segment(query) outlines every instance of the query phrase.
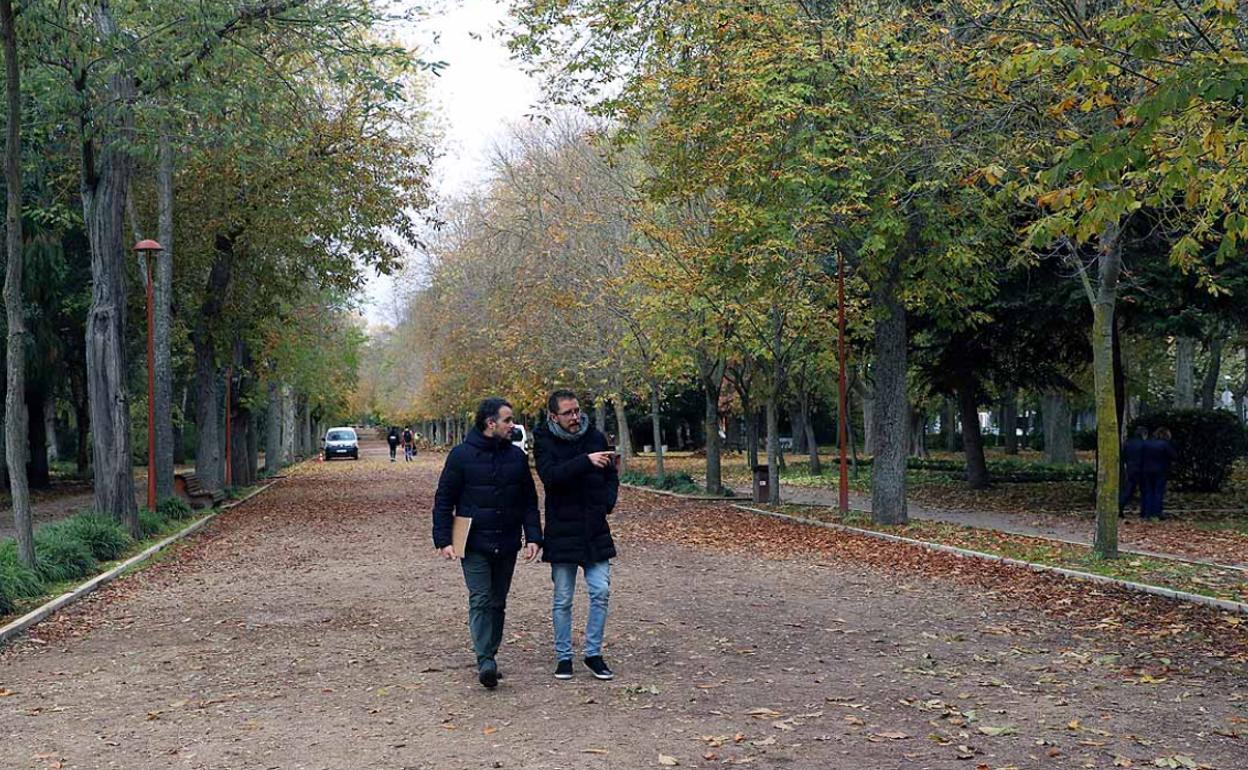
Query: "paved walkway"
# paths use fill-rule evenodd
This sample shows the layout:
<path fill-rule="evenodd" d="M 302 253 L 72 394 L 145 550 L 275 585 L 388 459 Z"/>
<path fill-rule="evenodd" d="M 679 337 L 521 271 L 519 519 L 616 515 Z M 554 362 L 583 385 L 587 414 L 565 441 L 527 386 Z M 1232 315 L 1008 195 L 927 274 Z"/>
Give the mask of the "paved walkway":
<path fill-rule="evenodd" d="M 721 506 L 625 491 L 613 520 L 621 554 L 612 567 L 612 610 L 605 650 L 619 677 L 597 682 L 579 664 L 572 682 L 552 679 L 549 569 L 540 563 L 517 566 L 499 664 L 506 677 L 495 692 L 476 684 L 465 625 L 466 597 L 458 565 L 435 557 L 429 542 L 429 508 L 442 454 L 391 464 L 376 445 L 359 462 L 305 463 L 264 494 L 222 515 L 185 546 L 58 615 L 0 654 L 0 723 L 5 725 L 5 768 L 185 768 L 196 770 L 391 768 L 415 770 L 619 770 L 673 766 L 820 770 L 831 768 L 1107 767 L 1177 757 L 1222 770 L 1242 767 L 1242 676 L 1233 628 L 1209 611 L 1147 598 L 1123 599 L 1022 571 L 986 566 L 967 574 L 962 560 L 761 519 Z M 585 615 L 583 589 L 574 608 L 578 629 Z M 1081 616 L 1052 613 L 1091 601 Z"/>
<path fill-rule="evenodd" d="M 1006 533 L 1062 540 L 1091 546 L 1094 523 L 1044 514 L 1015 514 L 959 509 L 942 509 L 909 502 L 908 511 L 910 518 L 1002 531 Z M 1248 569 L 1248 554 L 1238 559 L 1214 559 L 1189 550 L 1159 548 L 1149 537 L 1159 524 L 1143 524 L 1134 518 L 1122 522 L 1120 529 L 1120 547 L 1125 551 L 1187 561 Z M 781 499 L 786 502 L 837 507 L 839 498 L 836 489 L 781 484 Z M 870 495 L 850 491 L 850 510 L 871 512 Z M 734 485 L 734 493 L 749 499 L 753 489 L 743 485 Z"/>

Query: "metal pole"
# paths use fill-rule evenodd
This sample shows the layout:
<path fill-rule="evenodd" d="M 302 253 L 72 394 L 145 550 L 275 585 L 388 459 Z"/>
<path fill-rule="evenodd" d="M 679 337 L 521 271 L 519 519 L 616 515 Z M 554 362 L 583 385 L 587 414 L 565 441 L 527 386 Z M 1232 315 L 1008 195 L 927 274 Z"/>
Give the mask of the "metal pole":
<path fill-rule="evenodd" d="M 848 419 L 846 361 L 846 346 L 845 333 L 846 329 L 844 283 L 844 253 L 839 253 L 838 258 L 838 366 L 839 370 L 838 391 L 839 408 L 838 431 L 839 465 L 838 508 L 843 516 L 849 512 L 847 446 L 848 442 Z"/>
<path fill-rule="evenodd" d="M 145 250 L 146 259 L 147 339 L 148 409 L 148 429 L 147 508 L 154 512 L 156 508 L 156 467 L 154 390 L 155 386 L 154 367 L 154 351 L 153 288 L 154 276 L 151 250 Z"/>
<path fill-rule="evenodd" d="M 225 428 L 226 432 L 225 443 L 225 463 L 224 476 L 225 486 L 232 486 L 232 410 L 231 406 L 232 394 L 232 367 L 227 366 L 225 381 Z"/>

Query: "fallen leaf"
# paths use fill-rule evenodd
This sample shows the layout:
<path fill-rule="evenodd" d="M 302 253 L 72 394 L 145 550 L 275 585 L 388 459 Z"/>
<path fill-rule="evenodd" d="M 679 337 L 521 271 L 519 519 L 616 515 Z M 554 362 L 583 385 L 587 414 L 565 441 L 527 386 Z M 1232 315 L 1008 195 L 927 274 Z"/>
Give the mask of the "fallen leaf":
<path fill-rule="evenodd" d="M 769 708 L 759 707 L 746 712 L 747 715 L 760 719 L 776 719 L 782 716 L 782 713 Z"/>
<path fill-rule="evenodd" d="M 482 731 L 484 735 L 492 735 L 498 731 L 498 727 L 489 726 L 485 726 Z"/>
<path fill-rule="evenodd" d="M 998 727 L 982 726 L 977 729 L 982 734 L 990 736 L 1001 736 L 1016 735 L 1016 729 L 1009 726 Z"/>
<path fill-rule="evenodd" d="M 751 741 L 751 744 L 755 746 L 769 746 L 777 744 L 777 739 L 773 736 L 768 738 Z"/>
<path fill-rule="evenodd" d="M 883 740 L 900 740 L 907 739 L 911 736 L 903 732 L 897 731 L 885 731 L 883 732 L 873 733 L 867 738 L 875 743 Z"/>
<path fill-rule="evenodd" d="M 659 753 L 658 758 L 658 763 L 663 766 L 676 766 L 680 764 L 678 760 L 672 756 Z"/>
<path fill-rule="evenodd" d="M 604 755 L 608 754 L 608 750 L 604 748 L 588 748 L 582 750 L 581 753 L 593 754 Z"/>

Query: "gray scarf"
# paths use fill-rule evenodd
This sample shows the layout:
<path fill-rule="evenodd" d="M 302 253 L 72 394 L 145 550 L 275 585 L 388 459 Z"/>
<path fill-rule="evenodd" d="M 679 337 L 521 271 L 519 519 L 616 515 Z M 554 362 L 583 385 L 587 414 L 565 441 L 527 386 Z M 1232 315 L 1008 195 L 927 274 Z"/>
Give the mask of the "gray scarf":
<path fill-rule="evenodd" d="M 553 418 L 548 416 L 547 422 L 547 426 L 552 435 L 564 441 L 575 441 L 585 436 L 590 427 L 590 421 L 583 416 L 580 428 L 578 432 L 574 434 L 564 430 L 560 424 Z"/>

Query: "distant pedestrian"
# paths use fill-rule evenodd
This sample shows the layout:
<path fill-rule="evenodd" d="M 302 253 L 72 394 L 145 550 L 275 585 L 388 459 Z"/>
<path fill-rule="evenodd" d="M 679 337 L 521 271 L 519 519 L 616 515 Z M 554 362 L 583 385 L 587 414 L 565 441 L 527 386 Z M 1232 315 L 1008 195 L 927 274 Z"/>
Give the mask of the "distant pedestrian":
<path fill-rule="evenodd" d="M 1141 486 L 1141 465 L 1145 444 L 1150 434 L 1146 427 L 1140 426 L 1136 428 L 1135 435 L 1127 441 L 1122 450 L 1122 457 L 1125 473 L 1121 485 L 1121 492 L 1119 498 L 1119 514 L 1123 515 L 1125 508 L 1139 491 L 1141 503 L 1141 517 L 1144 513 L 1143 508 L 1144 497 Z"/>
<path fill-rule="evenodd" d="M 534 449 L 536 467 L 544 487 L 546 511 L 543 560 L 551 563 L 553 588 L 552 617 L 557 679 L 570 679 L 573 675 L 572 606 L 578 571 L 583 571 L 589 602 L 584 638 L 584 663 L 598 679 L 610 680 L 615 676 L 602 657 L 602 644 L 607 617 L 610 588 L 610 560 L 617 555 L 607 518 L 617 502 L 619 480 L 616 462 L 619 455 L 609 450 L 605 436 L 591 425 L 587 415 L 582 412 L 574 392 L 558 389 L 549 396 L 547 419 L 536 427 Z"/>
<path fill-rule="evenodd" d="M 415 450 L 414 435 L 410 427 L 406 427 L 403 431 L 402 436 L 402 444 L 404 448 L 405 456 L 405 462 L 409 462 L 413 460 L 415 455 Z"/>
<path fill-rule="evenodd" d="M 1142 518 L 1168 519 L 1164 509 L 1164 500 L 1169 469 L 1177 458 L 1177 453 L 1170 441 L 1171 433 L 1165 426 L 1153 430 L 1152 437 L 1143 443 L 1141 462 L 1141 472 Z"/>
<path fill-rule="evenodd" d="M 537 494 L 526 454 L 510 442 L 510 435 L 514 420 L 510 404 L 502 398 L 487 398 L 478 406 L 474 429 L 448 455 L 438 483 L 433 510 L 433 543 L 445 559 L 461 558 L 462 571 L 469 595 L 469 625 L 478 667 L 478 681 L 487 688 L 496 687 L 499 677 L 496 655 L 503 636 L 506 602 L 523 534 L 525 561 L 531 561 L 541 552 L 542 536 Z M 453 545 L 455 516 L 471 518 L 464 554 L 456 554 Z"/>
<path fill-rule="evenodd" d="M 390 426 L 387 436 L 387 441 L 389 448 L 391 462 L 395 462 L 396 458 L 397 448 L 400 442 L 401 438 L 399 430 L 397 426 Z"/>

